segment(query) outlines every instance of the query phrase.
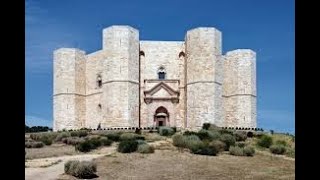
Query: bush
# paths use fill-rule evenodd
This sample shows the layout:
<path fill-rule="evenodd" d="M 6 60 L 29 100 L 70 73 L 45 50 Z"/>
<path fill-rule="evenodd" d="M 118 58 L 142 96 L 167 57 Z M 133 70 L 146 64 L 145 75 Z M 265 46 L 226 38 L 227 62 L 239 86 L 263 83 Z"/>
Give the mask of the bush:
<path fill-rule="evenodd" d="M 194 135 L 198 135 L 198 133 L 196 132 L 190 131 L 186 131 L 182 134 L 185 136 Z"/>
<path fill-rule="evenodd" d="M 204 123 L 202 127 L 202 129 L 207 130 L 209 130 L 210 126 L 210 123 Z"/>
<path fill-rule="evenodd" d="M 286 151 L 286 147 L 280 144 L 281 145 L 278 144 L 276 145 L 274 145 L 270 146 L 270 152 L 274 154 L 284 154 Z"/>
<path fill-rule="evenodd" d="M 255 153 L 255 149 L 254 148 L 250 146 L 245 146 L 247 147 L 244 147 L 243 151 L 244 155 L 249 156 L 253 156 Z"/>
<path fill-rule="evenodd" d="M 111 134 L 106 134 L 106 137 L 111 140 L 114 141 L 118 142 L 120 139 L 120 133 L 109 133 Z"/>
<path fill-rule="evenodd" d="M 244 131 L 238 131 L 234 132 L 234 134 L 236 141 L 245 141 L 247 138 L 247 133 Z"/>
<path fill-rule="evenodd" d="M 275 143 L 275 144 L 280 145 L 287 146 L 287 142 L 284 140 L 277 140 Z"/>
<path fill-rule="evenodd" d="M 81 130 L 77 131 L 73 131 L 70 133 L 72 137 L 86 137 L 88 134 L 89 133 L 85 130 Z"/>
<path fill-rule="evenodd" d="M 220 140 L 226 144 L 225 149 L 225 150 L 229 150 L 230 145 L 231 146 L 234 146 L 236 141 L 234 136 L 233 136 L 229 134 L 222 134 Z"/>
<path fill-rule="evenodd" d="M 172 129 L 174 132 L 175 134 L 177 132 L 177 128 L 176 127 L 172 127 Z"/>
<path fill-rule="evenodd" d="M 154 147 L 147 144 L 140 144 L 138 147 L 138 152 L 141 153 L 154 153 Z"/>
<path fill-rule="evenodd" d="M 25 142 L 25 147 L 28 148 L 42 148 L 44 145 L 44 143 L 40 142 Z"/>
<path fill-rule="evenodd" d="M 228 134 L 233 135 L 233 131 L 231 130 L 225 129 L 221 129 L 220 128 L 219 133 L 223 135 L 224 134 Z"/>
<path fill-rule="evenodd" d="M 237 142 L 236 141 L 235 146 L 242 148 L 244 148 L 246 144 L 245 142 Z"/>
<path fill-rule="evenodd" d="M 215 156 L 218 152 L 218 150 L 209 146 L 203 145 L 205 146 L 201 146 L 197 149 L 193 149 L 192 152 L 192 153 L 196 154 L 205 155 Z"/>
<path fill-rule="evenodd" d="M 136 151 L 138 146 L 138 142 L 134 140 L 124 140 L 126 141 L 122 141 L 120 142 L 117 150 L 118 150 L 118 152 L 124 153 L 128 153 L 135 152 Z"/>
<path fill-rule="evenodd" d="M 81 161 L 83 162 L 77 161 L 67 161 L 69 162 L 65 163 L 64 169 L 65 173 L 76 177 L 79 178 L 83 179 L 97 177 L 97 175 L 95 174 L 97 170 L 96 166 L 97 165 L 92 162 L 88 161 Z"/>
<path fill-rule="evenodd" d="M 199 149 L 204 146 L 204 144 L 200 139 L 199 137 L 194 135 L 189 135 L 191 136 L 186 136 L 184 137 L 184 141 L 185 147 L 189 149 L 193 152 L 197 151 Z"/>
<path fill-rule="evenodd" d="M 106 146 L 110 146 L 111 145 L 113 141 L 110 140 L 106 137 L 101 137 L 100 139 L 101 145 Z"/>
<path fill-rule="evenodd" d="M 175 136 L 174 134 L 172 138 L 173 142 L 173 145 L 177 147 L 186 147 L 185 144 L 185 136 L 184 136 L 180 134 L 175 134 Z"/>
<path fill-rule="evenodd" d="M 226 144 L 223 142 L 219 140 L 213 140 L 213 141 L 209 143 L 209 147 L 213 148 L 217 150 L 217 152 L 223 152 L 225 149 Z"/>
<path fill-rule="evenodd" d="M 57 137 L 58 133 L 53 132 L 51 133 L 38 133 L 32 134 L 31 133 L 30 138 L 35 141 L 40 141 L 44 143 L 46 145 L 51 145 L 53 140 Z"/>
<path fill-rule="evenodd" d="M 94 150 L 94 148 L 91 142 L 89 141 L 91 140 L 87 140 L 83 142 L 81 142 L 75 146 L 75 148 L 77 151 L 84 152 L 88 152 L 92 150 L 93 148 Z"/>
<path fill-rule="evenodd" d="M 139 144 L 138 145 L 146 144 L 147 143 L 143 140 L 142 140 L 139 139 L 135 141 Z"/>
<path fill-rule="evenodd" d="M 295 149 L 291 148 L 287 148 L 286 151 L 286 153 L 285 154 L 290 157 L 295 158 Z"/>
<path fill-rule="evenodd" d="M 70 137 L 70 133 L 68 132 L 62 132 L 58 134 L 55 139 L 56 142 L 62 141 L 62 139 L 69 137 Z"/>
<path fill-rule="evenodd" d="M 132 133 L 123 133 L 122 135 L 121 133 L 120 139 L 121 141 L 128 140 L 136 140 L 136 137 L 139 135 Z"/>
<path fill-rule="evenodd" d="M 231 155 L 240 156 L 244 156 L 244 149 L 236 146 L 230 146 L 229 151 L 229 152 Z"/>
<path fill-rule="evenodd" d="M 76 145 L 84 141 L 84 139 L 76 137 L 69 137 L 62 139 L 62 142 L 68 145 Z"/>
<path fill-rule="evenodd" d="M 219 133 L 215 131 L 211 131 L 202 129 L 203 130 L 200 130 L 197 134 L 198 137 L 202 140 L 216 140 L 220 138 L 220 133 Z"/>
<path fill-rule="evenodd" d="M 258 140 L 257 144 L 262 147 L 268 148 L 272 145 L 273 141 L 271 136 L 266 135 L 262 135 L 262 137 Z"/>
<path fill-rule="evenodd" d="M 174 134 L 175 133 L 173 129 L 169 127 L 162 126 L 160 127 L 159 128 L 159 134 L 162 136 L 170 136 Z"/>

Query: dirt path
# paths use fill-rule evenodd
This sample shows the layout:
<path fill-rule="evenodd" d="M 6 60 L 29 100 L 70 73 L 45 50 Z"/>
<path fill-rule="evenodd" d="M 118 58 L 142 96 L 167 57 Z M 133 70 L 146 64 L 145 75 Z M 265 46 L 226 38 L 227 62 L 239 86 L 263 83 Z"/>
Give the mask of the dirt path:
<path fill-rule="evenodd" d="M 37 163 L 46 162 L 55 162 L 61 160 L 59 163 L 48 167 L 43 168 L 39 167 L 35 168 L 25 168 L 25 179 L 28 180 L 56 180 L 60 174 L 64 173 L 64 164 L 69 160 L 78 160 L 82 161 L 87 160 L 91 160 L 95 158 L 101 157 L 111 153 L 115 152 L 115 148 L 114 147 L 110 147 L 102 150 L 102 153 L 100 152 L 96 154 L 91 154 L 64 156 L 57 157 L 45 158 L 40 159 L 30 160 L 32 162 L 33 161 Z"/>

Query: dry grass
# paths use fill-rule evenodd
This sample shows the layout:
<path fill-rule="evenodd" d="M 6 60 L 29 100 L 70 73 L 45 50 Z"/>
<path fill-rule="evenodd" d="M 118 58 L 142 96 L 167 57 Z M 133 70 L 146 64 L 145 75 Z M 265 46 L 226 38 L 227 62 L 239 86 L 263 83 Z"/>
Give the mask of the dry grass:
<path fill-rule="evenodd" d="M 26 155 L 26 159 L 33 159 L 51 157 L 56 157 L 60 156 L 69 155 L 81 154 L 83 153 L 76 152 L 74 146 L 62 144 L 53 144 L 50 146 L 45 146 L 42 148 L 31 148 L 33 149 L 25 148 L 25 149 L 27 153 Z"/>
<path fill-rule="evenodd" d="M 289 161 L 282 158 L 267 156 L 261 154 L 257 154 L 253 157 L 241 157 L 224 154 L 226 153 L 216 156 L 204 156 L 191 154 L 187 152 L 182 153 L 177 151 L 167 150 L 156 150 L 154 154 L 140 154 L 136 153 L 126 154 L 117 153 L 111 156 L 107 156 L 94 160 L 97 164 L 98 170 L 97 175 L 102 179 L 137 179 L 141 180 L 154 179 L 164 179 L 168 180 L 179 179 L 195 179 L 199 180 L 208 179 L 280 179 L 295 179 L 295 166 L 294 161 Z"/>

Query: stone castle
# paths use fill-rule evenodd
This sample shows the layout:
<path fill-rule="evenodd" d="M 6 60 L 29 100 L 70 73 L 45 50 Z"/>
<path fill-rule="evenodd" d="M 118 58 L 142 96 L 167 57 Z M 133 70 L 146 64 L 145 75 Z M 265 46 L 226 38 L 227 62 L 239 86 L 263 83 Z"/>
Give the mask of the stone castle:
<path fill-rule="evenodd" d="M 222 36 L 220 31 L 212 27 L 200 27 L 187 31 L 184 41 L 145 41 L 139 39 L 139 31 L 129 26 L 110 26 L 102 31 L 102 49 L 90 54 L 76 48 L 62 48 L 54 51 L 54 89 L 53 100 L 54 122 L 53 127 L 54 131 L 65 129 L 79 129 L 83 127 L 95 129 L 99 127 L 104 128 L 172 126 L 182 129 L 198 129 L 205 123 L 210 123 L 224 127 L 256 127 L 256 53 L 249 49 L 238 49 L 222 54 Z"/>

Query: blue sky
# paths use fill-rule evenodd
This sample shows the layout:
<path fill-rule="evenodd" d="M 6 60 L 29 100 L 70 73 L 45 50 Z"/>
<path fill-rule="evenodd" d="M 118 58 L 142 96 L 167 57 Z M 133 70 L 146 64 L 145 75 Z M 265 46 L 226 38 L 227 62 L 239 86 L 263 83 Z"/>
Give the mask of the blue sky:
<path fill-rule="evenodd" d="M 187 30 L 201 26 L 213 26 L 222 31 L 223 39 L 223 53 L 240 48 L 250 48 L 257 52 L 257 79 L 258 127 L 284 132 L 294 133 L 295 129 L 295 13 L 294 0 L 218 0 L 195 0 L 191 1 L 185 0 L 165 0 L 157 1 L 135 0 L 119 0 L 113 1 L 95 0 L 91 1 L 85 0 L 58 0 L 44 1 L 26 0 L 25 25 L 26 38 L 25 43 L 25 94 L 26 100 L 25 119 L 29 125 L 47 125 L 52 126 L 52 104 L 53 76 L 52 72 L 53 68 L 52 54 L 55 49 L 62 47 L 74 47 L 82 49 L 89 53 L 99 50 L 102 45 L 102 29 L 111 25 L 130 25 L 140 30 L 140 40 L 183 40 Z"/>

